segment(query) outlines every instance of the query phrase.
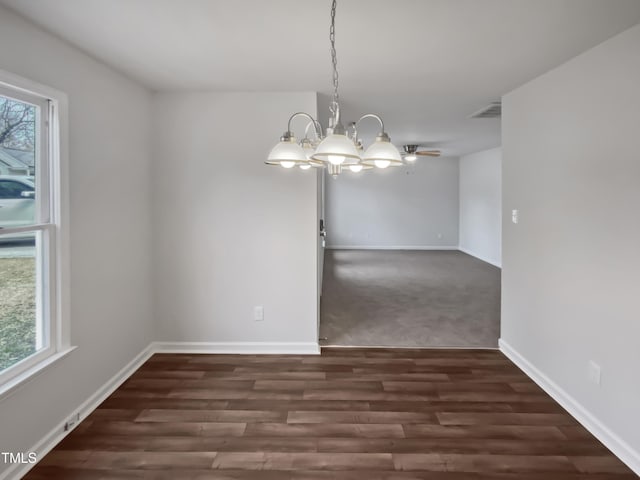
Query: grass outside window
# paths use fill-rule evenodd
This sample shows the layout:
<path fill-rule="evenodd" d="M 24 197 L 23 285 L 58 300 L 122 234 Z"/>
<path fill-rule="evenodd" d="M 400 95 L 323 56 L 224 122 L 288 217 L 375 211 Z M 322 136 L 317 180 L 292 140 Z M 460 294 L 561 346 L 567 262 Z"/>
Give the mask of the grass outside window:
<path fill-rule="evenodd" d="M 12 247 L 0 246 L 0 371 L 31 355 L 36 352 L 36 266 L 35 255 L 27 256 L 6 256 L 2 254 Z"/>

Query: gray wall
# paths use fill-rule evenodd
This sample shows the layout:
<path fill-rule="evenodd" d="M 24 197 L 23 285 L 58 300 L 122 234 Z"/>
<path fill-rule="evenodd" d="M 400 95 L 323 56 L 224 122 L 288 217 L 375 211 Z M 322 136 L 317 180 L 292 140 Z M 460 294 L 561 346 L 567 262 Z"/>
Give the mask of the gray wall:
<path fill-rule="evenodd" d="M 155 272 L 155 301 L 159 340 L 174 342 L 284 342 L 317 344 L 317 268 L 317 171 L 288 170 L 263 164 L 267 153 L 277 143 L 291 113 L 305 110 L 314 116 L 316 109 L 316 93 L 176 93 L 155 95 L 154 101 L 154 160 L 153 173 Z M 253 306 L 264 305 L 264 321 L 254 322 Z"/>
<path fill-rule="evenodd" d="M 7 397 L 0 399 L 0 451 L 26 452 L 144 349 L 153 340 L 153 321 L 151 313 L 151 273 L 150 182 L 150 120 L 151 96 L 146 90 L 0 6 L 0 68 L 67 93 L 69 102 L 69 156 L 71 273 L 70 278 L 71 343 L 79 347 L 68 356 L 51 366 Z M 0 477 L 7 466 L 0 463 Z"/>
<path fill-rule="evenodd" d="M 565 394 L 579 412 L 617 446 L 616 453 L 640 471 L 640 302 L 640 156 L 640 29 L 638 25 L 508 94 L 503 101 L 503 269 L 502 341 Z M 589 381 L 588 364 L 592 360 L 601 366 L 601 386 Z M 512 209 L 520 210 L 519 224 L 511 223 Z"/>
<path fill-rule="evenodd" d="M 460 250 L 497 266 L 501 266 L 501 223 L 502 219 L 501 196 L 501 171 L 502 153 L 500 148 L 496 148 L 462 156 L 460 160 L 459 191 L 460 201 L 459 230 L 459 244 Z"/>
<path fill-rule="evenodd" d="M 458 247 L 458 158 L 436 158 L 424 157 L 417 160 L 414 166 L 390 167 L 384 170 L 378 169 L 357 174 L 347 171 L 335 179 L 330 177 L 326 178 L 326 216 L 328 233 L 327 242 L 329 248 L 419 248 Z"/>

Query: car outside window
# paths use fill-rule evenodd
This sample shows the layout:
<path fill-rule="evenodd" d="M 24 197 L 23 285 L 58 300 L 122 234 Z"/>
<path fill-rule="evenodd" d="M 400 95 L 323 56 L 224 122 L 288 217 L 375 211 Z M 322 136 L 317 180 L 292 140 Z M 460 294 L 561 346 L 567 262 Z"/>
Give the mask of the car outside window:
<path fill-rule="evenodd" d="M 6 180 L 0 180 L 0 199 L 20 199 L 25 198 L 22 194 L 22 192 L 33 192 L 34 188 L 22 183 L 14 181 Z"/>

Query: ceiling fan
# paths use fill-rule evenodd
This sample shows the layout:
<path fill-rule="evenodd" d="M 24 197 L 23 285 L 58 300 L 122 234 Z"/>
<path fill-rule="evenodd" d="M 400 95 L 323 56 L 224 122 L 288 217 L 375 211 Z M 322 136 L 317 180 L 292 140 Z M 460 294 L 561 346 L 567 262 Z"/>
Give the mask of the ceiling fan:
<path fill-rule="evenodd" d="M 418 150 L 420 147 L 420 145 L 411 144 L 409 145 L 403 145 L 403 150 L 402 155 L 404 160 L 408 162 L 414 162 L 418 156 L 422 156 L 439 157 L 442 153 L 438 150 Z"/>

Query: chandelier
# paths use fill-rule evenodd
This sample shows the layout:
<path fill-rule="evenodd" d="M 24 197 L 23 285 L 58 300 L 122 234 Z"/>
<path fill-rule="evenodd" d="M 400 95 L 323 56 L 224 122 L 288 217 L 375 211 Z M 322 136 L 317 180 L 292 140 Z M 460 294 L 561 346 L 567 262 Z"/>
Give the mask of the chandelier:
<path fill-rule="evenodd" d="M 384 123 L 377 114 L 364 114 L 358 121 L 350 123 L 348 130 L 341 124 L 338 85 L 337 59 L 335 45 L 335 17 L 337 0 L 333 0 L 331 8 L 330 46 L 333 75 L 333 94 L 330 106 L 330 120 L 324 136 L 320 123 L 310 115 L 304 112 L 296 112 L 289 118 L 287 129 L 281 137 L 279 143 L 271 150 L 265 163 L 269 165 L 278 165 L 285 168 L 298 167 L 305 170 L 315 167 L 327 167 L 329 173 L 336 178 L 345 168 L 355 173 L 368 169 L 402 165 L 402 159 L 398 150 L 391 142 L 384 128 Z M 379 123 L 380 129 L 373 144 L 365 150 L 358 136 L 359 123 L 368 118 L 374 119 Z M 298 117 L 305 117 L 308 121 L 303 139 L 298 142 L 291 129 L 292 121 Z"/>

